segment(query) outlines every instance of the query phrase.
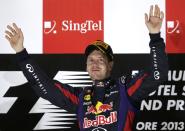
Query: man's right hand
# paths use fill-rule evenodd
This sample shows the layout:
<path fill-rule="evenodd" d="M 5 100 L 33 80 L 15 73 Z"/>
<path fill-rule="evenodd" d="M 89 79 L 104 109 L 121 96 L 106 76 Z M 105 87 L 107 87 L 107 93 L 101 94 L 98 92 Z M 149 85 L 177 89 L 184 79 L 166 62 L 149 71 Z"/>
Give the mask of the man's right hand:
<path fill-rule="evenodd" d="M 16 53 L 21 52 L 24 48 L 23 44 L 24 38 L 23 34 L 20 28 L 18 28 L 18 26 L 14 23 L 13 22 L 13 26 L 8 25 L 7 28 L 7 30 L 5 32 L 5 37 L 9 42 L 11 46 L 15 51 Z"/>

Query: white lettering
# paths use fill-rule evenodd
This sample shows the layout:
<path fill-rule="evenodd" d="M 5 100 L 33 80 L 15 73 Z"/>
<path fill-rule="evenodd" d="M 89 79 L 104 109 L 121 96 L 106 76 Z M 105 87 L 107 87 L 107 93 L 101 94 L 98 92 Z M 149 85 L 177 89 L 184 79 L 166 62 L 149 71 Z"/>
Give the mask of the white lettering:
<path fill-rule="evenodd" d="M 83 34 L 86 33 L 88 32 L 86 31 L 102 31 L 102 21 L 100 20 L 97 22 L 95 22 L 91 20 L 86 20 L 86 21 L 82 23 L 77 23 L 76 21 L 76 23 L 71 20 L 70 21 L 68 20 L 63 20 L 62 23 L 62 31 L 78 31 Z"/>
<path fill-rule="evenodd" d="M 177 96 L 177 93 L 175 89 L 175 85 L 160 85 L 157 90 L 149 94 L 151 95 L 148 96 L 151 96 L 155 94 L 158 96 L 162 96 L 160 95 L 167 96 Z"/>
<path fill-rule="evenodd" d="M 150 100 L 149 99 L 148 104 L 144 99 L 141 104 L 140 110 L 144 110 L 146 107 L 146 110 L 157 110 L 161 109 L 162 105 L 162 102 L 159 100 Z"/>
<path fill-rule="evenodd" d="M 117 112 L 115 111 L 113 112 L 111 112 L 109 117 L 106 118 L 104 115 L 100 115 L 96 116 L 95 120 L 90 120 L 86 118 L 84 118 L 83 128 L 84 126 L 84 128 L 88 128 L 94 126 L 92 127 L 96 127 L 100 125 L 104 125 L 111 124 L 115 122 L 117 122 Z"/>
<path fill-rule="evenodd" d="M 171 69 L 168 73 L 168 81 L 185 81 L 185 71 L 181 70 L 178 72 L 175 70 L 171 71 Z"/>
<path fill-rule="evenodd" d="M 136 126 L 136 129 L 139 130 L 157 130 L 157 122 L 144 122 L 146 123 L 142 122 L 138 122 Z"/>
<path fill-rule="evenodd" d="M 185 104 L 184 100 L 168 100 L 167 106 L 167 110 L 171 110 L 171 108 L 174 108 L 176 110 L 185 110 L 184 108 L 184 104 Z"/>

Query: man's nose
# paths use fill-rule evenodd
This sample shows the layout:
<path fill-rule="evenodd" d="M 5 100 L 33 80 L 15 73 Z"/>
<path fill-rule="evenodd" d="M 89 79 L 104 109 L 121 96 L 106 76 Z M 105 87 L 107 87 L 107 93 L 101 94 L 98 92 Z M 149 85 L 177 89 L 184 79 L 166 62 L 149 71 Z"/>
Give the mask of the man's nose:
<path fill-rule="evenodd" d="M 99 65 L 99 61 L 98 60 L 94 60 L 92 64 L 95 65 Z"/>

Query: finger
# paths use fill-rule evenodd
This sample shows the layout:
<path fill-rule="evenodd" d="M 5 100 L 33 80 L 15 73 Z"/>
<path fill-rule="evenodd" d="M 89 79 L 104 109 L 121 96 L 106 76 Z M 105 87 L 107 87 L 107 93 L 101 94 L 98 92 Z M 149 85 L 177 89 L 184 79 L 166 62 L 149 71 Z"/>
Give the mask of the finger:
<path fill-rule="evenodd" d="M 6 30 L 5 32 L 8 36 L 13 37 L 13 34 L 10 32 Z"/>
<path fill-rule="evenodd" d="M 164 17 L 164 12 L 162 11 L 160 12 L 161 16 L 161 20 L 163 21 Z"/>
<path fill-rule="evenodd" d="M 23 33 L 21 29 L 19 27 L 19 34 L 22 38 L 23 37 Z"/>
<path fill-rule="evenodd" d="M 6 27 L 14 34 L 18 33 L 9 25 Z"/>
<path fill-rule="evenodd" d="M 5 35 L 5 37 L 10 43 L 11 41 L 11 40 L 9 36 L 7 35 Z"/>
<path fill-rule="evenodd" d="M 155 5 L 154 14 L 154 16 L 157 16 L 158 10 L 157 5 Z"/>
<path fill-rule="evenodd" d="M 13 22 L 13 26 L 18 33 L 19 31 L 19 30 L 18 26 L 14 23 Z"/>
<path fill-rule="evenodd" d="M 150 8 L 149 16 L 153 16 L 153 5 L 151 5 Z"/>
<path fill-rule="evenodd" d="M 21 35 L 22 38 L 23 36 L 23 32 L 22 34 L 21 28 L 19 28 L 14 22 L 13 24 L 14 29 L 15 28 L 19 35 Z"/>
<path fill-rule="evenodd" d="M 157 6 L 157 17 L 161 18 L 160 17 L 160 9 L 158 5 Z"/>

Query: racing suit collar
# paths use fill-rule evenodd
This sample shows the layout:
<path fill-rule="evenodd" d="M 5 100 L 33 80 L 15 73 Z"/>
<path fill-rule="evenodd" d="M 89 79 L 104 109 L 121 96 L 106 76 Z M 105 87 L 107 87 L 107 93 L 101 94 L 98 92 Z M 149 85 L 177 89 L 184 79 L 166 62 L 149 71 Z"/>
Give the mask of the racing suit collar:
<path fill-rule="evenodd" d="M 108 77 L 108 78 L 101 80 L 97 80 L 93 81 L 93 86 L 96 87 L 108 87 L 111 82 L 111 77 Z"/>

